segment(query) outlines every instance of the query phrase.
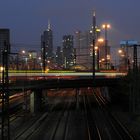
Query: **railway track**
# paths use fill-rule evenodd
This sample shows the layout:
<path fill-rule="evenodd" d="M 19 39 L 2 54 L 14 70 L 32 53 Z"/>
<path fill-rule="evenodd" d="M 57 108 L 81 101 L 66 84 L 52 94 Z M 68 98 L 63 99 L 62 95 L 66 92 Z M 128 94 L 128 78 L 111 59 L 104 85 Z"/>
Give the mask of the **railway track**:
<path fill-rule="evenodd" d="M 27 127 L 25 127 L 18 132 L 17 133 L 14 138 L 14 140 L 22 139 L 26 139 L 30 136 L 32 136 L 35 130 L 39 128 L 42 123 L 44 119 L 46 119 L 49 113 L 53 112 L 54 108 L 55 108 L 56 104 L 52 105 L 53 104 L 49 104 L 47 105 L 48 109 L 47 108 L 48 112 L 42 113 L 44 114 L 37 116 L 39 117 L 35 117 L 35 118 L 30 121 L 32 122 L 30 122 L 25 126 Z M 57 97 L 54 97 L 54 101 L 56 98 Z M 21 116 L 22 119 L 24 116 Z M 16 120 L 16 118 L 13 119 Z"/>
<path fill-rule="evenodd" d="M 88 139 L 89 140 L 93 140 L 91 139 L 97 140 L 101 140 L 101 136 L 98 128 L 94 119 L 93 113 L 92 112 L 92 108 L 88 99 L 87 95 L 83 96 L 84 107 L 85 113 L 85 115 L 86 125 L 87 123 L 86 127 L 87 125 Z"/>
<path fill-rule="evenodd" d="M 52 109 L 48 112 L 47 112 L 40 117 L 36 122 L 34 122 L 27 128 L 23 131 L 17 136 L 16 136 L 15 140 L 19 140 L 34 139 L 39 139 L 37 135 L 41 135 L 41 139 L 46 136 L 47 137 L 47 139 L 54 140 L 55 140 L 58 134 L 59 128 L 62 127 L 64 128 L 64 132 L 63 137 L 62 135 L 63 139 L 66 137 L 67 129 L 67 122 L 64 126 L 60 126 L 62 123 L 64 121 L 68 122 L 68 120 L 69 113 L 68 109 L 70 105 L 66 105 L 68 104 L 67 102 L 59 102 L 52 106 Z M 66 97 L 62 97 L 65 98 L 62 100 L 66 101 L 65 100 Z M 41 131 L 45 129 L 47 131 Z M 47 123 L 47 127 L 46 125 Z M 45 135 L 49 135 L 47 136 Z"/>
<path fill-rule="evenodd" d="M 134 140 L 134 139 L 129 132 L 121 123 L 117 118 L 112 115 L 107 105 L 108 101 L 104 98 L 103 98 L 99 92 L 99 90 L 95 91 L 97 90 L 91 88 L 87 89 L 80 89 L 79 105 L 79 109 L 77 108 L 76 107 L 75 96 L 65 96 L 66 94 L 62 92 L 59 95 L 60 98 L 57 98 L 55 104 L 53 99 L 57 97 L 53 96 L 51 99 L 51 105 L 49 110 L 40 117 L 39 117 L 14 137 L 14 140 L 37 140 L 41 139 L 41 140 L 45 139 L 52 140 L 72 140 L 70 139 L 76 140 L 74 139 L 87 140 Z"/>
<path fill-rule="evenodd" d="M 109 133 L 108 136 L 109 139 L 118 140 L 134 140 L 133 136 L 130 133 L 117 118 L 111 114 L 111 112 L 107 106 L 106 103 L 107 105 L 107 100 L 106 102 L 105 98 L 102 97 L 101 94 L 96 93 L 96 90 L 94 90 L 94 96 L 97 103 L 99 107 L 98 108 L 98 112 L 100 112 L 100 117 L 101 115 L 105 117 L 102 117 L 105 122 L 106 125 L 105 126 L 107 131 L 105 132 Z M 99 113 L 98 114 L 99 116 Z"/>
<path fill-rule="evenodd" d="M 51 136 L 49 140 L 54 140 L 58 139 L 58 138 L 62 140 L 66 140 L 67 139 L 68 125 L 69 117 L 70 113 L 69 109 L 71 108 L 71 102 L 68 102 L 64 108 L 59 116 L 59 118 L 54 127 L 53 126 L 53 130 Z"/>

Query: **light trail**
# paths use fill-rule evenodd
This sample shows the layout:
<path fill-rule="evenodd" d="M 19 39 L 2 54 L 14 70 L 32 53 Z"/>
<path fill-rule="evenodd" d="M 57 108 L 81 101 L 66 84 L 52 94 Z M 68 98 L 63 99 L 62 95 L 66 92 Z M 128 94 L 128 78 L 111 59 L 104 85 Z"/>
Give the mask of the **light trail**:
<path fill-rule="evenodd" d="M 62 77 L 69 76 L 73 77 L 78 76 L 82 77 L 85 76 L 90 76 L 88 77 L 92 76 L 92 72 L 61 72 L 57 71 L 59 72 L 50 72 L 46 73 L 42 72 L 9 72 L 9 77 L 48 77 L 50 76 L 59 77 L 57 76 Z M 127 75 L 127 73 L 121 72 L 97 72 L 96 71 L 95 76 L 100 77 L 122 77 Z M 2 78 L 2 74 L 0 74 L 0 78 Z"/>

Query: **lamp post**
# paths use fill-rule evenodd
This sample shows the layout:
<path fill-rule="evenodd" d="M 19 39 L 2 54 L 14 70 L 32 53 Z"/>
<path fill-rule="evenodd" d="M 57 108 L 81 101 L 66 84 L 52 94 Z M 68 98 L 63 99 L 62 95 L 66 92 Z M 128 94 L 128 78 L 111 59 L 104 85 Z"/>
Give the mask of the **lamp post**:
<path fill-rule="evenodd" d="M 21 52 L 20 52 L 22 56 L 21 60 L 22 58 L 22 65 L 21 69 L 23 70 L 25 66 L 24 62 L 25 60 L 24 61 L 26 52 L 25 50 L 21 50 Z"/>
<path fill-rule="evenodd" d="M 28 56 L 29 58 L 28 53 L 26 50 L 22 50 L 21 52 L 22 56 L 22 69 L 26 70 L 25 71 L 25 76 L 27 81 L 27 77 L 28 63 Z M 27 96 L 28 98 L 27 91 L 26 89 L 25 91 L 25 82 L 23 79 L 23 90 L 22 88 L 23 92 L 23 107 L 24 113 L 24 117 L 25 119 L 28 108 L 27 103 L 28 103 L 27 100 L 28 102 Z"/>
<path fill-rule="evenodd" d="M 38 68 L 41 69 L 42 69 L 42 58 L 40 57 L 38 57 Z"/>
<path fill-rule="evenodd" d="M 125 61 L 125 57 L 126 57 L 125 53 L 123 49 L 119 49 L 118 52 L 118 53 L 122 58 L 120 60 L 120 66 L 118 67 L 122 67 L 123 66 L 124 68 L 122 69 L 127 69 L 127 67 Z M 123 63 L 121 62 L 123 59 Z M 124 65 L 122 65 L 122 64 L 123 64 Z M 126 67 L 124 67 L 124 66 L 125 66 Z"/>
<path fill-rule="evenodd" d="M 109 26 L 111 25 L 106 23 L 102 25 L 102 27 L 105 31 L 105 66 L 107 70 L 108 68 L 108 61 L 107 57 L 108 53 L 108 45 L 107 34 L 107 30 L 111 27 Z"/>

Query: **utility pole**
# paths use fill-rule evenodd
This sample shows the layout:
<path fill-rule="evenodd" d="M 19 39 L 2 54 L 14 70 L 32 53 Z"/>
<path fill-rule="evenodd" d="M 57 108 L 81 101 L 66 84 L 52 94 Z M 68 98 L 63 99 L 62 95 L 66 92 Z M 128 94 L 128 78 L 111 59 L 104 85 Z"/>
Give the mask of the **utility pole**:
<path fill-rule="evenodd" d="M 131 86 L 132 84 L 132 90 L 130 92 L 131 96 L 129 97 L 131 97 L 132 111 L 135 112 L 137 107 L 137 104 L 139 104 L 139 79 L 140 81 L 138 73 L 137 58 L 137 47 L 140 46 L 140 45 L 135 44 L 130 47 L 133 47 L 133 72 L 132 77 L 133 75 L 133 80 Z"/>
<path fill-rule="evenodd" d="M 138 73 L 137 58 L 137 47 L 140 46 L 140 45 L 134 45 L 132 46 L 133 48 L 133 79 L 134 77 L 133 86 L 134 84 L 133 89 L 133 99 L 132 97 L 133 101 L 133 111 L 135 112 L 137 108 L 137 104 L 139 103 L 139 80 Z"/>
<path fill-rule="evenodd" d="M 8 59 L 9 51 L 9 44 L 7 44 L 6 40 L 4 43 L 4 48 L 2 52 L 2 63 L 3 67 L 2 76 L 2 122 L 1 127 L 2 125 L 1 134 L 2 140 L 10 140 L 10 129 L 9 114 L 9 84 L 8 69 L 8 64 L 9 60 L 8 62 L 9 57 Z"/>
<path fill-rule="evenodd" d="M 92 30 L 92 40 L 93 50 L 92 48 L 93 52 L 92 50 L 93 56 L 93 76 L 92 74 L 93 78 L 93 83 L 95 83 L 95 50 L 96 36 L 96 15 L 94 10 L 93 12 L 93 21 L 92 25 L 93 23 L 92 27 L 93 25 Z"/>
<path fill-rule="evenodd" d="M 133 65 L 133 69 L 134 73 L 137 73 L 138 68 L 137 63 L 137 46 L 140 46 L 140 45 L 133 45 L 133 51 L 134 49 L 133 54 L 133 62 L 134 60 Z"/>
<path fill-rule="evenodd" d="M 19 56 L 17 52 L 16 64 L 16 69 L 19 70 Z"/>
<path fill-rule="evenodd" d="M 97 69 L 99 72 L 100 68 L 99 62 L 100 64 L 99 59 L 99 48 L 98 46 L 97 53 Z"/>

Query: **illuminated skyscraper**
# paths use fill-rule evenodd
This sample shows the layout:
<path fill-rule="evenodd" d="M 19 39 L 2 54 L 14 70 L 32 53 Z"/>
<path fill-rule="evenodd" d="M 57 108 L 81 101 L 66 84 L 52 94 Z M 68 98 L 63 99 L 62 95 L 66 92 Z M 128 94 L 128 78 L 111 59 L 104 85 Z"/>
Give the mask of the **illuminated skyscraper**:
<path fill-rule="evenodd" d="M 73 40 L 73 36 L 71 35 L 64 35 L 63 38 L 63 59 L 64 63 L 63 61 L 64 68 L 68 69 L 72 66 L 74 65 L 74 61 L 75 57 L 74 48 L 73 44 L 74 44 Z"/>
<path fill-rule="evenodd" d="M 89 31 L 84 32 L 78 31 L 76 31 L 75 35 L 75 39 L 76 55 L 76 64 L 79 65 L 83 66 L 89 69 L 92 69 L 92 57 L 91 42 L 91 35 Z"/>
<path fill-rule="evenodd" d="M 88 31 L 86 31 L 84 32 L 80 31 L 76 31 L 75 35 L 75 39 L 76 55 L 76 64 L 79 65 L 85 66 L 87 69 L 91 70 L 92 68 L 92 64 L 93 60 L 92 55 L 93 57 L 92 51 L 93 47 L 92 42 L 92 32 L 91 32 L 92 30 Z M 96 33 L 97 38 L 99 38 L 100 34 L 100 30 L 98 29 L 97 28 Z M 97 58 L 95 56 L 95 62 Z"/>
<path fill-rule="evenodd" d="M 49 62 L 53 61 L 53 33 L 51 27 L 50 22 L 48 22 L 48 26 L 47 30 L 45 30 L 41 36 L 41 49 L 42 59 L 45 59 L 47 63 L 48 60 Z"/>
<path fill-rule="evenodd" d="M 75 39 L 76 55 L 76 63 L 77 65 L 81 65 L 87 68 L 88 70 L 92 70 L 93 68 L 93 38 L 95 39 L 95 43 L 94 45 L 96 45 L 96 41 L 100 36 L 100 30 L 96 25 L 96 19 L 95 10 L 93 13 L 93 17 L 92 21 L 93 23 L 91 29 L 87 31 L 81 32 L 83 31 L 76 31 L 75 35 Z M 96 64 L 97 59 L 97 55 L 95 54 L 96 55 L 94 59 L 95 61 L 95 69 L 97 66 L 97 62 Z M 94 34 L 93 32 L 94 30 Z"/>

